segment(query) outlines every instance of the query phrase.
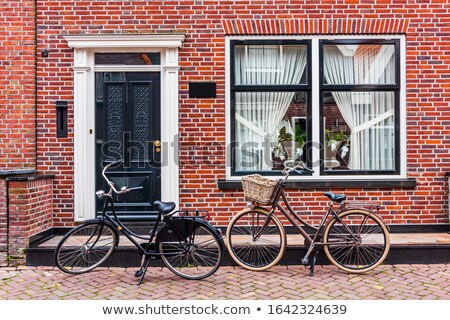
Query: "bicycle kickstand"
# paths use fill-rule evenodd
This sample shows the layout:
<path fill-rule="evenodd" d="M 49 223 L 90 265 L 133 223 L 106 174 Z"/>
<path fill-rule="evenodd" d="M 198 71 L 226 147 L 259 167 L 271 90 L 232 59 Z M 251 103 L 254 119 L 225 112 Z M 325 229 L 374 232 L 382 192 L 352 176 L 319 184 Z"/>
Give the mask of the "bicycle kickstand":
<path fill-rule="evenodd" d="M 144 253 L 142 260 L 140 268 L 136 271 L 135 276 L 136 277 L 140 277 L 138 284 L 139 287 L 143 282 L 147 269 L 148 268 L 151 261 L 155 259 L 153 256 L 147 257 Z"/>
<path fill-rule="evenodd" d="M 316 249 L 314 252 L 312 259 L 311 258 L 310 271 L 309 275 L 310 277 L 314 276 L 314 269 L 317 259 L 317 255 L 319 251 Z"/>

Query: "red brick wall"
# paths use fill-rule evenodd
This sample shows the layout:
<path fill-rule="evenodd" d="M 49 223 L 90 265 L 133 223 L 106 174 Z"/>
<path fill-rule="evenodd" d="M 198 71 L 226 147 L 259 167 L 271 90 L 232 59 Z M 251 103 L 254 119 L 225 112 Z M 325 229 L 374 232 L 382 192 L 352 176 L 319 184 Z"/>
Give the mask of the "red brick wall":
<path fill-rule="evenodd" d="M 36 64 L 35 53 L 35 19 L 34 0 L 1 0 L 0 5 L 0 143 L 0 175 L 6 171 L 26 169 L 34 169 L 36 156 L 35 139 L 36 135 L 35 124 L 36 120 L 35 113 L 35 102 L 36 92 L 35 69 Z M 6 243 L 7 233 L 6 180 L 0 176 L 0 266 L 7 264 L 7 247 Z"/>
<path fill-rule="evenodd" d="M 7 202 L 6 185 L 6 181 L 0 177 L 0 266 L 4 266 L 7 265 L 7 209 Z"/>
<path fill-rule="evenodd" d="M 53 190 L 51 178 L 39 178 L 35 179 L 22 181 L 9 181 L 9 255 L 12 260 L 11 264 L 23 263 L 24 256 L 24 249 L 29 247 L 29 237 L 49 229 L 53 226 L 52 209 L 53 211 Z"/>
<path fill-rule="evenodd" d="M 35 168 L 35 48 L 34 0 L 3 0 L 0 4 L 0 98 L 0 170 Z"/>
<path fill-rule="evenodd" d="M 450 8 L 447 0 L 369 1 L 242 0 L 230 1 L 187 0 L 179 1 L 38 1 L 38 52 L 47 47 L 50 52 L 49 58 L 38 57 L 38 171 L 56 174 L 54 200 L 55 226 L 72 224 L 73 144 L 73 122 L 69 123 L 69 138 L 55 139 L 55 100 L 69 100 L 69 119 L 73 120 L 72 99 L 72 52 L 60 35 L 70 33 L 182 32 L 186 34 L 186 39 L 180 51 L 180 83 L 179 107 L 181 155 L 180 162 L 181 184 L 181 207 L 200 207 L 211 210 L 215 221 L 224 224 L 230 219 L 232 213 L 242 208 L 243 200 L 241 191 L 222 191 L 217 188 L 217 179 L 225 179 L 225 34 L 241 34 L 258 32 L 265 34 L 312 34 L 343 33 L 348 34 L 405 33 L 407 42 L 407 106 L 407 136 L 407 169 L 409 177 L 416 177 L 418 184 L 415 190 L 399 189 L 365 190 L 355 189 L 334 189 L 359 200 L 378 200 L 384 204 L 383 217 L 390 223 L 448 223 L 444 172 L 450 169 L 449 137 L 450 115 L 450 75 Z M 320 190 L 294 191 L 290 193 L 297 202 L 296 208 L 306 211 L 309 220 L 316 220 L 327 203 Z M 188 81 L 212 80 L 217 82 L 217 99 L 189 99 L 188 94 Z"/>

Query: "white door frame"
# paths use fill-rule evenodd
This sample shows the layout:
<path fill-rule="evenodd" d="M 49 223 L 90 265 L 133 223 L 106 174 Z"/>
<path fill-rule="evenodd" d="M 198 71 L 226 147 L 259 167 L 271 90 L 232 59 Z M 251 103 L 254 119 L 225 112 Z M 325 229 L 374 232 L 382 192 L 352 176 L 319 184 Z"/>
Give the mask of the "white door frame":
<path fill-rule="evenodd" d="M 68 46 L 74 49 L 74 171 L 74 221 L 82 221 L 95 218 L 95 136 L 94 132 L 95 126 L 95 52 L 161 52 L 161 66 L 148 66 L 149 71 L 161 71 L 161 140 L 162 144 L 161 187 L 161 197 L 163 201 L 172 201 L 179 205 L 178 137 L 178 50 L 184 40 L 185 36 L 181 34 L 95 35 L 90 34 L 86 35 L 65 35 L 64 39 L 68 42 Z M 145 71 L 145 66 L 141 66 L 140 71 Z M 112 65 L 110 69 L 121 68 Z M 100 67 L 105 70 L 105 65 Z"/>

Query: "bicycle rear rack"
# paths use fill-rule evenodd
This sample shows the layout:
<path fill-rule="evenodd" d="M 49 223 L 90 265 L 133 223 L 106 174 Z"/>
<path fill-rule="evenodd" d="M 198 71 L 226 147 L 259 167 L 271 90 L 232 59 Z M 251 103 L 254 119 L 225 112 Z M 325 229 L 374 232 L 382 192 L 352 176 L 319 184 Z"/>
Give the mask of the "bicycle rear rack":
<path fill-rule="evenodd" d="M 183 217 L 189 216 L 207 220 L 208 221 L 210 217 L 209 214 L 209 212 L 205 210 L 177 210 L 170 215 L 173 215 L 178 214 L 178 216 Z"/>
<path fill-rule="evenodd" d="M 346 209 L 364 209 L 373 212 L 378 212 L 380 208 L 380 203 L 373 202 L 357 201 L 345 201 L 344 205 Z"/>
<path fill-rule="evenodd" d="M 195 217 L 202 219 L 204 219 L 208 221 L 210 217 L 209 212 L 205 210 L 178 210 L 170 213 L 166 216 L 174 216 L 184 217 L 188 216 Z"/>

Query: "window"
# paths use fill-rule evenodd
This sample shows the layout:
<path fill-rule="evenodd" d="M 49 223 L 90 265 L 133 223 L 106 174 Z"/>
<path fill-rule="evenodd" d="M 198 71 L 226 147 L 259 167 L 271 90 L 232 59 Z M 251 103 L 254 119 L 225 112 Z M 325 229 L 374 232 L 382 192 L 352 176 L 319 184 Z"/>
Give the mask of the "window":
<path fill-rule="evenodd" d="M 231 176 L 238 176 L 256 172 L 267 175 L 278 175 L 284 167 L 301 163 L 316 170 L 315 176 L 400 175 L 400 40 L 365 39 L 327 40 L 316 38 L 309 40 L 230 40 L 230 106 Z M 312 55 L 312 46 L 317 48 L 317 55 Z"/>
<path fill-rule="evenodd" d="M 398 172 L 399 165 L 398 142 L 398 117 L 399 96 L 398 47 L 398 43 L 394 41 L 345 41 L 320 41 L 321 73 L 320 81 L 321 103 L 321 110 L 323 125 L 321 132 L 322 141 L 321 156 L 323 163 L 321 170 L 321 174 L 394 174 Z"/>
<path fill-rule="evenodd" d="M 233 68 L 231 89 L 232 93 L 233 141 L 233 168 L 236 175 L 246 174 L 250 172 L 264 172 L 268 174 L 279 174 L 279 170 L 283 169 L 286 161 L 301 162 L 307 159 L 305 142 L 309 141 L 308 125 L 310 110 L 309 98 L 310 90 L 310 78 L 308 60 L 310 49 L 308 42 L 276 41 L 255 42 L 251 41 L 243 42 L 235 41 L 233 46 L 232 59 Z"/>

